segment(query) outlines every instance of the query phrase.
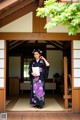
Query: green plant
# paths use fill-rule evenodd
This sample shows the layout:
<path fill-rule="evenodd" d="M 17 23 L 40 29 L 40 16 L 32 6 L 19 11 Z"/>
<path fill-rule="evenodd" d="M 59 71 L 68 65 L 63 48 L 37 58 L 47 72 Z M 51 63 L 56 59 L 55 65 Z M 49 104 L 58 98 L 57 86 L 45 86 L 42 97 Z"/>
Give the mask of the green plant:
<path fill-rule="evenodd" d="M 70 2 L 58 2 L 55 0 L 46 0 L 44 3 L 44 7 L 40 8 L 37 9 L 37 16 L 40 17 L 45 17 L 49 16 L 50 18 L 50 22 L 48 22 L 45 26 L 45 28 L 49 29 L 50 28 L 54 26 L 56 26 L 60 24 L 65 25 L 63 26 L 67 26 L 69 35 L 75 35 L 78 31 L 80 27 L 80 2 L 73 3 L 72 1 Z"/>

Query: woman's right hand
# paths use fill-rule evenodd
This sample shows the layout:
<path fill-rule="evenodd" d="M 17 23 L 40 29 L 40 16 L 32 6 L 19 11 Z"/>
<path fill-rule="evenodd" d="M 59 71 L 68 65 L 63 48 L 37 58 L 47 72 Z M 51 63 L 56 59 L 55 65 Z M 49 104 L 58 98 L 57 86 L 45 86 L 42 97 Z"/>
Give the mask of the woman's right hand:
<path fill-rule="evenodd" d="M 38 75 L 36 73 L 32 73 L 31 72 L 32 76 L 36 77 Z"/>

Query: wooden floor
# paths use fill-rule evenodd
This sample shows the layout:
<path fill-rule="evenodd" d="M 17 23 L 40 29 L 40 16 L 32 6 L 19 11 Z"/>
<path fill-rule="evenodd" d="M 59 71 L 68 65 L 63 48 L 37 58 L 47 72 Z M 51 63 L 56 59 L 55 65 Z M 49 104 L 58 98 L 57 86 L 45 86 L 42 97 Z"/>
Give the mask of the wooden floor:
<path fill-rule="evenodd" d="M 36 114 L 38 113 L 35 114 L 33 113 L 30 115 L 26 114 L 28 115 L 18 115 L 12 116 L 14 115 L 8 115 L 8 119 L 6 120 L 80 120 L 80 114 L 55 114 L 57 113 L 53 114 L 48 113 L 50 114 L 44 113 L 46 114 L 42 113 Z"/>
<path fill-rule="evenodd" d="M 26 98 L 30 99 L 30 93 L 26 94 L 28 95 L 25 94 L 17 96 L 9 96 L 8 95 L 7 100 L 12 100 L 10 102 L 6 107 L 6 111 L 11 111 L 19 99 L 23 99 L 21 98 L 28 99 Z M 45 100 L 47 100 L 47 98 L 51 99 L 49 98 L 54 99 L 55 99 L 60 106 L 61 106 L 63 110 L 64 108 L 64 100 L 62 96 L 62 95 L 53 94 L 53 92 L 51 91 L 47 91 L 47 93 L 45 97 Z M 70 106 L 69 109 L 71 109 Z M 46 102 L 45 104 L 47 104 Z M 51 109 L 52 111 L 52 108 Z M 53 110 L 54 112 L 54 109 Z M 56 109 L 55 108 L 55 110 L 56 110 Z M 16 111 L 16 110 L 15 109 L 15 111 Z M 23 110 L 22 109 L 22 111 L 23 111 Z M 32 111 L 32 110 L 31 109 L 31 111 Z"/>

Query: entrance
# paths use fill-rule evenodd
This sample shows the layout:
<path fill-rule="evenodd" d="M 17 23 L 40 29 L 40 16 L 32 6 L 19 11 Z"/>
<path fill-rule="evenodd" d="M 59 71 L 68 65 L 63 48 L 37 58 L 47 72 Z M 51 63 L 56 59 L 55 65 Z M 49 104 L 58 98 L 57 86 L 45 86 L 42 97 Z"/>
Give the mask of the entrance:
<path fill-rule="evenodd" d="M 57 41 L 32 41 L 28 40 L 30 41 L 7 41 L 7 68 L 6 73 L 7 71 L 6 84 L 6 111 L 33 111 L 37 110 L 31 106 L 30 106 L 29 102 L 30 96 L 30 80 L 28 72 L 29 63 L 33 58 L 32 52 L 34 48 L 38 48 L 42 50 L 43 52 L 43 56 L 46 57 L 50 64 L 50 67 L 48 79 L 45 80 L 45 84 L 46 96 L 45 94 L 46 102 L 44 108 L 43 107 L 42 111 L 61 111 L 65 110 L 65 107 L 69 109 L 73 108 L 72 107 L 71 94 L 72 94 L 71 83 L 71 43 L 69 40 L 68 42 L 64 41 L 65 42 Z M 69 98 L 67 99 L 66 100 L 66 95 Z M 64 105 L 64 101 L 65 99 L 65 103 Z M 66 72 L 65 70 L 66 68 Z"/>

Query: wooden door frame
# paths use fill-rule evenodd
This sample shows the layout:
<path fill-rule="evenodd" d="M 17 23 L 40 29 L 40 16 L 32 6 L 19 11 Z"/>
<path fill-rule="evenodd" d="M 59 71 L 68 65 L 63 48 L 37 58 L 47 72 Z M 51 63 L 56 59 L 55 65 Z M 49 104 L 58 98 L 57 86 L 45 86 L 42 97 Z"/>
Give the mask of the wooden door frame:
<path fill-rule="evenodd" d="M 80 40 L 80 37 L 79 36 L 80 34 L 75 35 L 77 36 L 68 36 L 68 34 L 66 33 L 0 33 L 0 39 L 1 39 L 5 40 L 5 57 L 6 55 L 6 40 L 52 40 L 57 41 L 55 40 L 62 41 L 71 41 L 71 42 L 75 39 L 76 41 L 77 39 Z M 5 68 L 5 76 L 4 80 L 5 84 L 4 91 L 5 89 L 4 99 L 5 97 L 5 101 L 4 104 L 5 102 L 4 110 L 6 113 L 6 56 L 5 59 L 5 65 L 4 70 Z M 71 55 L 71 63 L 73 63 L 73 60 Z M 72 70 L 73 66 L 72 65 L 71 69 L 73 72 L 73 68 Z M 71 54 L 72 53 L 72 49 L 71 50 Z M 73 77 L 73 73 L 72 71 L 72 75 Z M 72 43 L 71 46 L 71 47 L 72 48 Z M 73 80 L 72 81 L 73 83 Z"/>

